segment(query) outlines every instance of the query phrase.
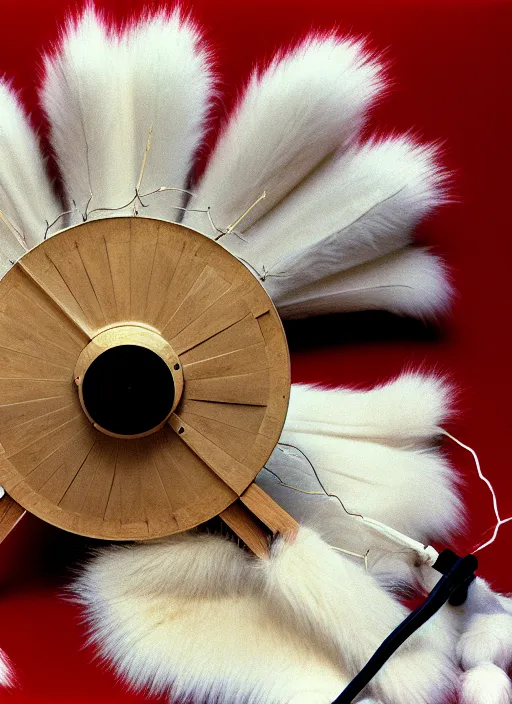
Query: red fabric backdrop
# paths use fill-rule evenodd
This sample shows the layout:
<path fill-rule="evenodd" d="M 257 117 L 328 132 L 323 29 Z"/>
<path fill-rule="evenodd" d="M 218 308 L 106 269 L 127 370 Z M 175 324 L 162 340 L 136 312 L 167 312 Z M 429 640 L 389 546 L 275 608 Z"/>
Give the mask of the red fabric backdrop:
<path fill-rule="evenodd" d="M 273 50 L 313 29 L 339 27 L 341 31 L 370 36 L 373 47 L 385 51 L 396 87 L 375 112 L 371 126 L 381 132 L 413 129 L 420 137 L 444 142 L 448 167 L 454 171 L 454 202 L 422 226 L 418 236 L 444 255 L 451 268 L 458 295 L 452 314 L 437 330 L 379 313 L 335 317 L 288 325 L 294 380 L 335 384 L 368 384 L 393 376 L 406 366 L 432 368 L 452 376 L 460 389 L 459 410 L 451 431 L 478 450 L 483 467 L 498 491 L 503 516 L 512 514 L 509 431 L 512 384 L 509 372 L 509 310 L 512 239 L 509 233 L 511 89 L 512 2 L 493 0 L 314 0 L 190 0 L 189 5 L 214 45 L 225 88 L 225 110 L 229 107 L 255 60 L 269 56 Z M 83 630 L 76 607 L 60 597 L 75 565 L 83 560 L 91 543 L 28 517 L 0 548 L 0 645 L 8 652 L 17 667 L 21 688 L 0 698 L 12 704 L 24 702 L 71 704 L 142 701 L 145 697 L 132 695 L 106 671 L 91 663 L 92 652 L 83 646 Z M 43 125 L 34 90 L 41 53 L 57 36 L 57 28 L 70 6 L 67 0 L 2 0 L 0 30 L 0 72 L 12 76 L 39 127 Z M 454 461 L 466 479 L 468 529 L 458 548 L 468 550 L 488 535 L 493 519 L 490 496 L 477 478 L 471 457 L 458 448 L 449 448 Z M 512 548 L 512 526 L 504 526 L 497 542 L 481 554 L 481 573 L 502 591 L 512 590 L 512 573 L 505 556 Z M 141 0 L 101 0 L 100 5 L 121 19 L 144 6 Z"/>

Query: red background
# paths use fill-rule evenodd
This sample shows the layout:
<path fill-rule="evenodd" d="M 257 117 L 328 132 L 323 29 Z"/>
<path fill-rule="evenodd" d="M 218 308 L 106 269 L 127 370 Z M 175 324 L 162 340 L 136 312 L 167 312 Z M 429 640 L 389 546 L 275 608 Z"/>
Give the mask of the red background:
<path fill-rule="evenodd" d="M 417 235 L 444 255 L 451 268 L 458 296 L 451 316 L 436 329 L 383 314 L 360 314 L 298 323 L 288 326 L 294 381 L 322 381 L 334 384 L 370 384 L 396 374 L 405 366 L 432 368 L 452 376 L 461 391 L 458 403 L 460 414 L 449 429 L 475 448 L 498 493 L 502 516 L 511 515 L 510 435 L 509 312 L 512 243 L 507 209 L 511 199 L 511 76 L 512 3 L 498 0 L 345 0 L 190 0 L 189 5 L 214 45 L 225 90 L 224 110 L 228 110 L 239 86 L 255 61 L 311 29 L 339 27 L 341 31 L 370 36 L 372 46 L 386 52 L 395 86 L 391 94 L 374 113 L 371 126 L 381 132 L 413 129 L 420 137 L 445 143 L 445 162 L 454 173 L 454 202 L 424 224 Z M 109 673 L 91 664 L 92 651 L 83 648 L 83 630 L 76 607 L 59 597 L 75 566 L 83 560 L 91 543 L 27 517 L 0 548 L 0 644 L 14 661 L 22 688 L 0 696 L 8 703 L 39 702 L 74 704 L 143 701 L 143 696 L 130 695 Z M 0 21 L 0 72 L 12 77 L 33 115 L 35 125 L 43 126 L 35 92 L 41 50 L 57 37 L 57 29 L 70 5 L 66 0 L 2 0 Z M 467 480 L 468 529 L 458 548 L 468 550 L 488 535 L 493 519 L 490 497 L 476 475 L 472 458 L 459 448 L 449 448 L 454 461 Z M 512 550 L 512 523 L 503 527 L 496 544 L 481 553 L 481 573 L 501 591 L 512 590 L 512 572 L 504 556 Z M 144 5 L 137 0 L 104 0 L 98 4 L 123 19 Z"/>

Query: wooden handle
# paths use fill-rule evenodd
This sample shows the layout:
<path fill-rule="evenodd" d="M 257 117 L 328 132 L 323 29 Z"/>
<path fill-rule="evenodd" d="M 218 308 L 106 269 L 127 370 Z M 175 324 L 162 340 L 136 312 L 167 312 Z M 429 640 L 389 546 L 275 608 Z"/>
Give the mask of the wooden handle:
<path fill-rule="evenodd" d="M 25 514 L 25 510 L 8 495 L 6 493 L 0 500 L 0 542 L 2 542 L 10 533 Z"/>
<path fill-rule="evenodd" d="M 221 519 L 228 525 L 256 556 L 264 558 L 269 556 L 270 536 L 281 535 L 289 541 L 293 541 L 297 534 L 299 525 L 289 514 L 256 484 L 252 483 L 237 501 L 220 514 Z"/>

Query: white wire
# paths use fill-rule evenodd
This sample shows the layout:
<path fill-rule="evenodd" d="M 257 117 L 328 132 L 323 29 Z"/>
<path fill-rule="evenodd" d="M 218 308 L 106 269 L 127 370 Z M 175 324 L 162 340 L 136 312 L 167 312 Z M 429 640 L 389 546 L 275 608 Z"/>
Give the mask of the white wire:
<path fill-rule="evenodd" d="M 445 435 L 461 447 L 471 453 L 474 459 L 479 478 L 487 485 L 491 493 L 494 512 L 497 521 L 491 538 L 486 542 L 482 544 L 471 552 L 475 553 L 489 546 L 495 541 L 501 526 L 512 521 L 512 516 L 502 520 L 499 513 L 497 497 L 494 489 L 489 479 L 482 472 L 478 456 L 475 450 L 462 442 L 445 430 L 446 429 L 439 428 L 440 432 Z"/>

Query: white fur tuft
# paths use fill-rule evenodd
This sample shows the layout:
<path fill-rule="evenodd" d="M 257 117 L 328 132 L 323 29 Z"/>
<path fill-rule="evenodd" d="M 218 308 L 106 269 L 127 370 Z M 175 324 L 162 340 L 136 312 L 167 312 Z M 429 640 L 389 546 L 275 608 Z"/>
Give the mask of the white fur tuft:
<path fill-rule="evenodd" d="M 502 595 L 496 594 L 482 578 L 477 578 L 469 590 L 467 600 L 464 605 L 464 628 L 457 647 L 457 654 L 463 668 L 467 670 L 489 662 L 506 671 L 512 666 L 512 599 Z"/>
<path fill-rule="evenodd" d="M 15 683 L 15 676 L 13 668 L 8 658 L 4 652 L 0 649 L 0 687 L 6 687 L 4 688 L 12 687 Z"/>
<path fill-rule="evenodd" d="M 67 26 L 59 53 L 46 57 L 41 99 L 51 125 L 51 138 L 65 183 L 68 202 L 75 201 L 79 211 L 72 220 L 79 222 L 89 203 L 89 211 L 94 218 L 120 213 L 105 211 L 93 213 L 96 208 L 120 208 L 133 198 L 141 169 L 149 131 L 152 126 L 152 140 L 141 189 L 144 194 L 161 187 L 185 188 L 193 157 L 203 135 L 203 124 L 208 105 L 211 76 L 206 55 L 200 48 L 198 31 L 176 11 L 172 14 L 160 13 L 141 20 L 121 34 L 108 27 L 90 6 L 78 21 Z M 179 213 L 173 206 L 183 202 L 182 193 L 164 192 L 143 199 L 148 208 L 139 208 L 140 214 L 177 220 Z M 132 213 L 132 207 L 121 212 Z"/>
<path fill-rule="evenodd" d="M 357 41 L 339 39 L 333 35 L 322 38 L 310 37 L 288 54 L 279 54 L 265 70 L 254 72 L 235 111 L 219 139 L 193 201 L 198 207 L 210 207 L 216 226 L 227 228 L 266 190 L 266 197 L 239 226 L 242 232 L 272 208 L 324 160 L 339 148 L 347 146 L 356 138 L 371 103 L 383 87 L 382 67 L 370 58 L 363 44 Z M 206 233 L 210 232 L 203 216 L 188 214 L 186 220 Z"/>
<path fill-rule="evenodd" d="M 210 702 L 244 701 L 250 704 L 287 704 L 291 702 L 332 702 L 382 640 L 403 618 L 407 612 L 362 569 L 334 551 L 312 531 L 302 528 L 293 544 L 276 539 L 269 560 L 254 559 L 220 536 L 187 534 L 152 543 L 103 551 L 92 561 L 74 587 L 89 616 L 93 637 L 103 654 L 136 689 L 144 687 L 179 698 Z M 410 704 L 441 704 L 451 687 L 450 680 L 456 675 L 447 650 L 428 630 L 413 636 L 388 663 L 368 689 L 386 701 L 396 701 L 399 695 Z"/>
<path fill-rule="evenodd" d="M 462 680 L 461 704 L 512 704 L 512 685 L 510 680 L 502 670 L 492 663 L 484 663 L 464 673 Z"/>
<path fill-rule="evenodd" d="M 281 442 L 292 446 L 280 445 L 274 452 L 259 476 L 256 480 L 273 498 L 298 520 L 318 528 L 332 545 L 364 555 L 368 549 L 370 569 L 384 582 L 414 581 L 413 568 L 416 558 L 414 553 L 397 552 L 395 546 L 343 510 L 341 500 L 348 511 L 378 520 L 424 543 L 437 539 L 444 541 L 461 526 L 461 507 L 454 472 L 438 449 L 429 446 L 439 437 L 439 426 L 449 414 L 450 388 L 439 379 L 406 373 L 395 381 L 368 391 L 328 390 L 294 384 Z M 324 496 L 315 472 L 318 476 L 331 497 Z M 285 486 L 281 483 L 320 495 L 305 494 Z"/>
<path fill-rule="evenodd" d="M 267 287 L 278 305 L 283 294 L 387 254 L 408 244 L 412 228 L 443 199 L 443 173 L 438 166 L 434 148 L 416 145 L 408 138 L 397 137 L 350 148 L 338 153 L 302 183 L 268 215 L 260 220 L 244 234 L 244 241 L 232 234 L 229 249 L 246 260 L 257 270 L 268 272 Z"/>
<path fill-rule="evenodd" d="M 312 284 L 278 295 L 277 305 L 282 318 L 290 319 L 341 312 L 376 309 L 386 310 L 399 315 L 428 319 L 445 312 L 449 305 L 452 293 L 445 266 L 439 258 L 423 248 L 408 247 L 350 269 L 324 278 Z"/>
<path fill-rule="evenodd" d="M 60 206 L 51 189 L 37 138 L 30 126 L 26 115 L 17 95 L 7 83 L 0 81 L 0 209 L 11 224 L 22 236 L 20 241 L 0 219 L 0 274 L 4 274 L 23 253 L 43 240 L 47 227 L 47 220 L 51 223 L 60 211 Z"/>
<path fill-rule="evenodd" d="M 458 646 L 458 654 L 462 665 L 465 670 L 472 668 L 484 662 L 491 662 L 506 671 L 512 662 L 512 615 L 507 612 L 499 613 L 476 614 L 471 619 L 468 627 L 460 638 Z"/>
<path fill-rule="evenodd" d="M 392 381 L 367 390 L 353 390 L 341 388 L 331 389 L 299 384 L 292 385 L 290 402 L 285 425 L 285 432 L 306 432 L 314 430 L 322 434 L 332 433 L 347 438 L 371 439 L 386 444 L 410 446 L 422 441 L 433 442 L 440 434 L 440 427 L 447 419 L 451 412 L 452 387 L 441 378 L 407 371 Z"/>

